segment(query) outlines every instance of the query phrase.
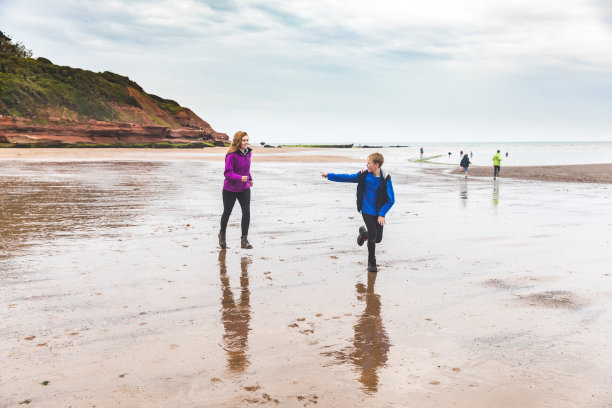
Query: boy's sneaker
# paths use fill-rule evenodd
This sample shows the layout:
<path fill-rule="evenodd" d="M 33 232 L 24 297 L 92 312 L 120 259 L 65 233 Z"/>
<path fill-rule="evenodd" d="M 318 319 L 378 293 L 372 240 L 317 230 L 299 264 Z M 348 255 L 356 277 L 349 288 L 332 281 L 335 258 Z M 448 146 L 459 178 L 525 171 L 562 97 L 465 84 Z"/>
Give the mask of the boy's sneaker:
<path fill-rule="evenodd" d="M 358 245 L 361 247 L 368 238 L 368 236 L 366 228 L 363 226 L 362 225 L 359 229 L 359 234 L 357 240 Z"/>
<path fill-rule="evenodd" d="M 376 262 L 368 262 L 368 272 L 377 272 L 377 269 Z"/>

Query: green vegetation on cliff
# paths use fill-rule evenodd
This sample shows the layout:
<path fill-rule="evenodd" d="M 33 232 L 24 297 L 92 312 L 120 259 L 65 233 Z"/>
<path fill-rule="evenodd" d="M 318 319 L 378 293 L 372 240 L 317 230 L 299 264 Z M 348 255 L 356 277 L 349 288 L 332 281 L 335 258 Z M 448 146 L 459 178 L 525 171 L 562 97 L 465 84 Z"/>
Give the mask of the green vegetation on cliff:
<path fill-rule="evenodd" d="M 171 116 L 175 115 L 185 109 L 174 101 L 165 99 L 146 93 L 139 85 L 128 78 L 111 72 L 96 73 L 81 69 L 55 65 L 45 58 L 31 59 L 32 53 L 19 43 L 14 43 L 10 38 L 0 31 L 0 115 L 31 118 L 54 116 L 83 120 L 92 119 L 103 121 L 122 121 L 123 114 L 116 107 L 126 107 L 143 108 L 136 98 L 130 94 L 129 88 L 133 88 Z M 159 117 L 151 115 L 151 120 L 159 124 Z"/>

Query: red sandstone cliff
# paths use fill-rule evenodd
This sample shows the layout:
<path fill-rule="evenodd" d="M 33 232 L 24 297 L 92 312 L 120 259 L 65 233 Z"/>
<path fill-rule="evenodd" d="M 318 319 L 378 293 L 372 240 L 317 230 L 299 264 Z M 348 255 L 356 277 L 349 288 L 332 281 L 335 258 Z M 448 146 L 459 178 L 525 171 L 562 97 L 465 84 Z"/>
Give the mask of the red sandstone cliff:
<path fill-rule="evenodd" d="M 98 144 L 119 143 L 153 143 L 168 142 L 172 143 L 209 142 L 228 142 L 228 136 L 214 131 L 207 123 L 200 119 L 200 126 L 195 126 L 179 128 L 172 128 L 160 125 L 113 122 L 105 122 L 92 120 L 84 121 L 74 121 L 55 118 L 28 120 L 30 119 L 0 116 L 0 142 L 9 143 L 48 143 L 52 142 L 61 143 L 94 143 Z"/>

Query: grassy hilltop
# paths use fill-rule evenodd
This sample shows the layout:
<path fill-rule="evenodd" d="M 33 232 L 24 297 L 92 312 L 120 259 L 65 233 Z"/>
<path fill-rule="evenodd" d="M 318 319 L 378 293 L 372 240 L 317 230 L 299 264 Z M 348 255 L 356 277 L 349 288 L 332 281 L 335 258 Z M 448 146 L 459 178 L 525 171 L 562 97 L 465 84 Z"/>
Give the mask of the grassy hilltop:
<path fill-rule="evenodd" d="M 40 57 L 33 60 L 31 51 L 25 48 L 22 43 L 17 43 L 0 31 L 0 115 L 26 119 L 30 122 L 44 125 L 49 118 L 78 122 L 91 120 L 167 127 L 171 129 L 202 129 L 220 140 L 219 134 L 212 129 L 210 125 L 187 108 L 180 106 L 177 102 L 146 93 L 137 83 L 126 77 L 108 71 L 99 73 L 72 67 L 55 65 L 50 60 Z"/>

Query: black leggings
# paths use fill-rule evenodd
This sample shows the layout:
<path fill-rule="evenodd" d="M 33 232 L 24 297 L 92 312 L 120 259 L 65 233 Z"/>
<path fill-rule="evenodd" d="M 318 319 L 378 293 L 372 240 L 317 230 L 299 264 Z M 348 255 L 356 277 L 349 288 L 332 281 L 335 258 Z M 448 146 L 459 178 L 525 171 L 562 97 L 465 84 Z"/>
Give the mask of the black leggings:
<path fill-rule="evenodd" d="M 362 213 L 362 216 L 367 228 L 368 234 L 367 246 L 368 248 L 368 262 L 376 262 L 375 253 L 375 244 L 381 242 L 383 235 L 383 226 L 378 223 L 378 216 Z"/>
<path fill-rule="evenodd" d="M 494 177 L 495 177 L 499 176 L 500 170 L 500 166 L 494 165 Z"/>
<path fill-rule="evenodd" d="M 250 207 L 251 193 L 250 188 L 248 188 L 241 192 L 231 192 L 224 189 L 222 191 L 224 210 L 221 220 L 221 227 L 220 231 L 224 233 L 226 232 L 228 221 L 236 200 L 238 200 L 242 210 L 242 219 L 241 224 L 242 232 L 242 236 L 247 236 L 250 222 Z"/>

